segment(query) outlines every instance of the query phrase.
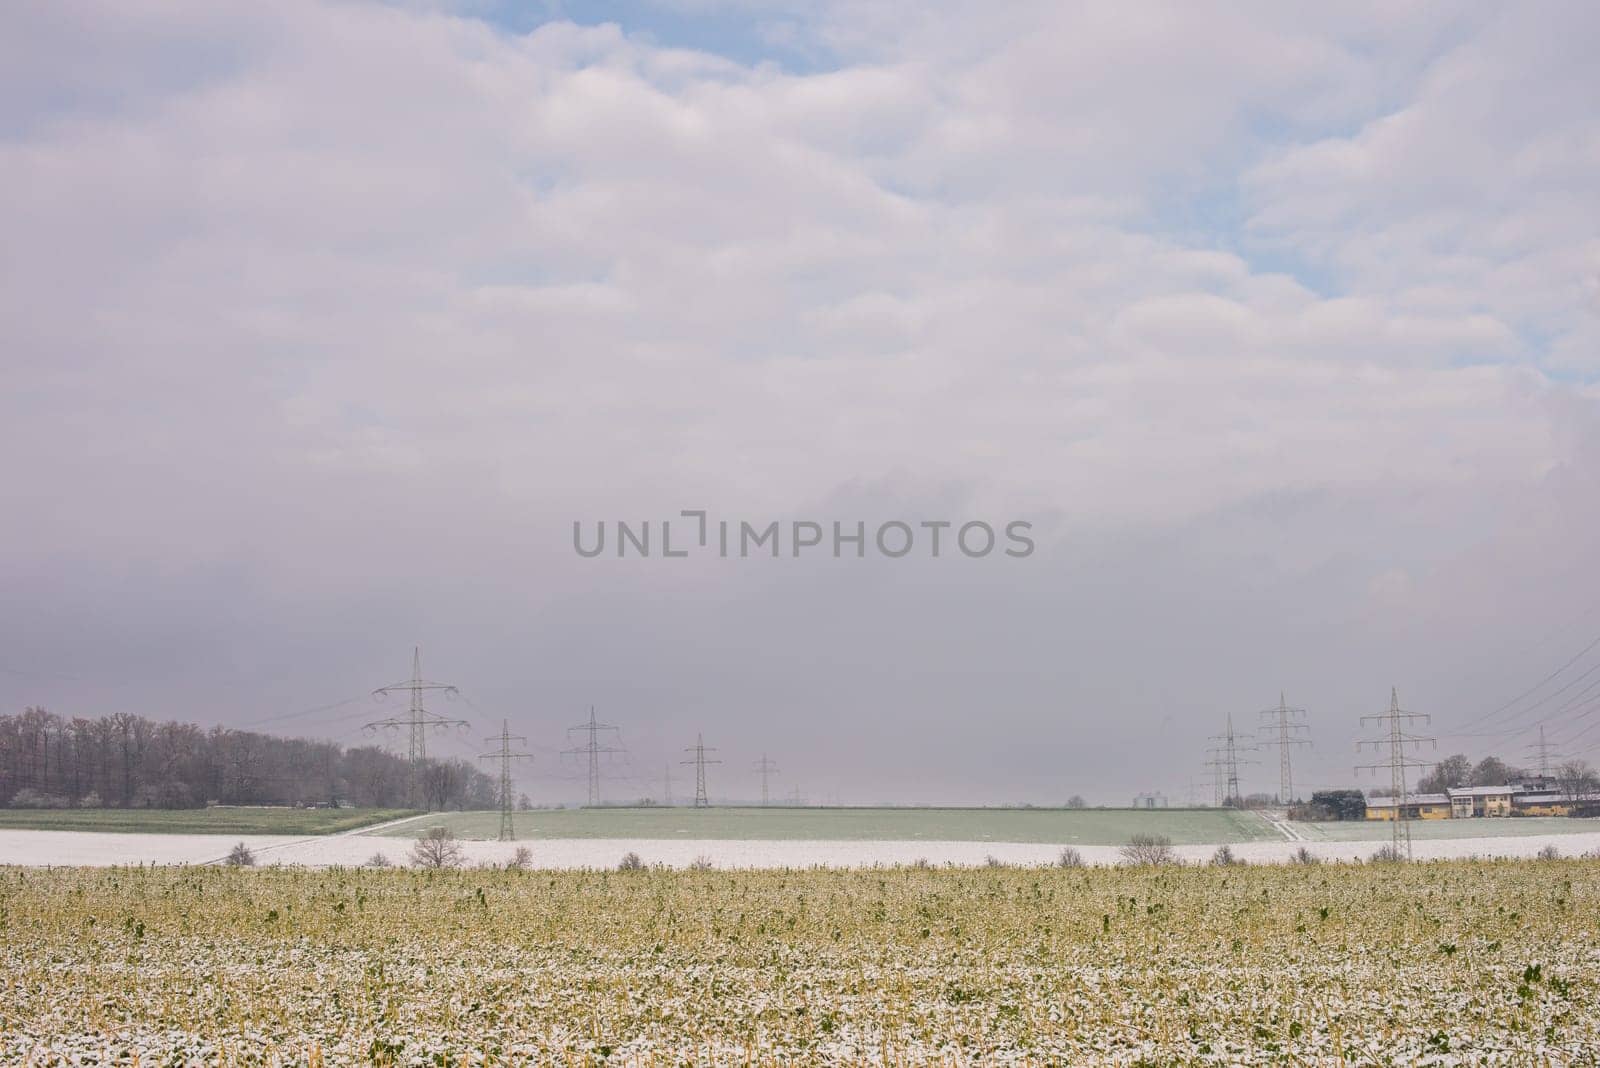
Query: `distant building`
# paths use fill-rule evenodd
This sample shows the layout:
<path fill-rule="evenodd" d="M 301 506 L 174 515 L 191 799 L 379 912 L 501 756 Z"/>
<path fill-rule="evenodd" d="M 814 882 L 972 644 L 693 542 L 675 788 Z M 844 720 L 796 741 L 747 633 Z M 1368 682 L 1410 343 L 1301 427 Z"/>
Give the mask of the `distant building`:
<path fill-rule="evenodd" d="M 1450 818 L 1452 814 L 1452 799 L 1445 794 L 1409 794 L 1405 800 L 1403 818 L 1410 820 L 1433 820 Z M 1366 820 L 1392 820 L 1396 818 L 1397 799 L 1393 797 L 1367 797 L 1366 802 Z"/>
<path fill-rule="evenodd" d="M 1505 817 L 1513 814 L 1513 797 L 1517 790 L 1512 784 L 1495 786 L 1456 787 L 1448 790 L 1452 818 L 1485 817 Z"/>
<path fill-rule="evenodd" d="M 1157 792 L 1155 793 L 1143 793 L 1136 796 L 1133 803 L 1134 809 L 1145 809 L 1168 808 L 1168 801 L 1164 794 Z"/>

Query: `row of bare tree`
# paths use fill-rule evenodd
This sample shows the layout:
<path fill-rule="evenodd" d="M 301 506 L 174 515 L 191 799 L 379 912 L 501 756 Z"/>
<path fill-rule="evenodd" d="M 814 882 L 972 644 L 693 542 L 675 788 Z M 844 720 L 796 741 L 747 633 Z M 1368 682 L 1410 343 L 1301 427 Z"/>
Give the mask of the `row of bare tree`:
<path fill-rule="evenodd" d="M 28 708 L 18 715 L 0 715 L 0 805 L 182 808 L 214 803 L 245 804 L 342 803 L 365 807 L 490 808 L 496 804 L 494 780 L 464 760 L 428 760 L 413 772 L 407 760 L 373 746 L 345 748 L 334 742 L 276 736 L 221 727 L 208 730 L 192 724 L 156 721 L 122 712 L 99 718 L 63 718 L 40 708 Z"/>

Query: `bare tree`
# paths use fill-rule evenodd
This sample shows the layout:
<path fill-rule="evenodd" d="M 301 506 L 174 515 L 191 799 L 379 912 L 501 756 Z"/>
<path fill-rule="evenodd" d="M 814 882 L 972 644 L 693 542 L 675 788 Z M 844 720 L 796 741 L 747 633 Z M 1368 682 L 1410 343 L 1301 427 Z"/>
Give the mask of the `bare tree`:
<path fill-rule="evenodd" d="M 225 861 L 228 866 L 252 866 L 256 865 L 256 859 L 252 851 L 241 841 L 231 849 Z"/>
<path fill-rule="evenodd" d="M 448 827 L 435 826 L 417 838 L 410 855 L 413 864 L 422 868 L 439 869 L 457 866 L 462 858 L 462 850 L 458 840 Z"/>
<path fill-rule="evenodd" d="M 1176 863 L 1178 859 L 1170 838 L 1166 836 L 1146 834 L 1139 834 L 1133 836 L 1121 850 L 1122 857 L 1130 864 L 1143 866 L 1166 865 Z"/>
<path fill-rule="evenodd" d="M 1600 789 L 1600 780 L 1595 771 L 1585 760 L 1574 760 L 1563 764 L 1557 769 L 1556 776 L 1558 787 L 1563 797 L 1571 807 L 1572 814 L 1576 815 L 1581 802 Z"/>

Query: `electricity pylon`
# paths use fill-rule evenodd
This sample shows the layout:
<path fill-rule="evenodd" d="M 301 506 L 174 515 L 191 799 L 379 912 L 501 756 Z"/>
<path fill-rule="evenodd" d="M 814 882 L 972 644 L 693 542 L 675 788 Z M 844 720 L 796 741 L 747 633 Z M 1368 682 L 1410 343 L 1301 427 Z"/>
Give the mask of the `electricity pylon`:
<path fill-rule="evenodd" d="M 600 755 L 623 752 L 623 748 L 600 743 L 601 732 L 615 732 L 620 738 L 620 732 L 616 726 L 597 722 L 593 706 L 590 707 L 588 722 L 567 728 L 569 736 L 574 732 L 586 732 L 588 737 L 584 744 L 563 751 L 564 755 L 588 754 L 588 807 L 598 806 L 600 800 Z"/>
<path fill-rule="evenodd" d="M 1264 710 L 1259 714 L 1263 717 L 1271 717 L 1267 722 L 1271 735 L 1264 744 L 1278 747 L 1280 754 L 1280 790 L 1279 803 L 1287 806 L 1294 803 L 1291 757 L 1291 752 L 1295 746 L 1311 744 L 1309 738 L 1298 736 L 1309 731 L 1309 726 L 1296 720 L 1305 716 L 1305 709 L 1288 707 L 1284 695 L 1280 691 L 1280 705 L 1274 709 Z"/>
<path fill-rule="evenodd" d="M 670 770 L 670 762 L 665 766 L 664 777 L 664 806 L 669 807 L 673 806 L 672 787 L 672 778 Z"/>
<path fill-rule="evenodd" d="M 693 807 L 710 807 L 706 787 L 705 769 L 707 764 L 720 764 L 721 760 L 715 759 L 708 760 L 705 755 L 708 752 L 716 752 L 715 748 L 704 747 L 702 735 L 697 735 L 697 741 L 694 746 L 685 748 L 685 752 L 694 754 L 693 759 L 679 762 L 685 765 L 693 764 L 696 769 L 696 790 Z"/>
<path fill-rule="evenodd" d="M 1226 763 L 1222 756 L 1223 750 L 1216 747 L 1209 747 L 1207 751 L 1208 759 L 1202 764 L 1211 770 L 1213 782 L 1213 806 L 1219 808 L 1223 806 L 1225 797 Z"/>
<path fill-rule="evenodd" d="M 1396 688 L 1391 687 L 1391 706 L 1385 713 L 1360 717 L 1363 724 L 1373 722 L 1386 727 L 1386 737 L 1358 740 L 1357 749 L 1370 745 L 1375 749 L 1387 745 L 1390 757 L 1386 762 L 1357 766 L 1355 771 L 1390 769 L 1395 812 L 1392 828 L 1392 843 L 1397 855 L 1403 848 L 1406 859 L 1411 859 L 1412 851 L 1409 821 L 1406 817 L 1406 769 L 1430 767 L 1433 762 L 1414 760 L 1406 756 L 1406 746 L 1420 747 L 1423 742 L 1434 744 L 1434 738 L 1411 734 L 1403 726 L 1412 721 L 1429 722 L 1429 715 L 1403 711 L 1399 708 Z"/>
<path fill-rule="evenodd" d="M 762 783 L 761 804 L 766 807 L 769 803 L 769 776 L 778 773 L 779 769 L 775 762 L 769 760 L 764 752 L 761 759 L 755 763 L 754 768 L 760 773 Z"/>
<path fill-rule="evenodd" d="M 1546 741 L 1544 725 L 1539 726 L 1539 741 L 1524 748 L 1529 752 L 1537 756 L 1540 779 L 1549 779 L 1551 757 L 1557 746 Z"/>
<path fill-rule="evenodd" d="M 1210 740 L 1224 743 L 1218 751 L 1221 759 L 1221 770 L 1225 773 L 1226 783 L 1225 793 L 1221 804 L 1239 807 L 1242 799 L 1238 766 L 1242 763 L 1260 763 L 1254 760 L 1242 759 L 1238 755 L 1240 751 L 1251 752 L 1257 748 L 1246 734 L 1236 733 L 1232 723 L 1231 712 L 1227 714 L 1225 733 Z"/>
<path fill-rule="evenodd" d="M 498 838 L 502 841 L 514 840 L 511 760 L 520 758 L 533 759 L 532 753 L 511 750 L 513 740 L 527 746 L 528 741 L 524 736 L 510 736 L 508 721 L 503 720 L 502 731 L 498 737 L 501 746 L 498 751 L 479 755 L 481 759 L 500 759 L 499 797 L 501 814 Z M 493 743 L 497 738 L 491 737 L 485 741 Z"/>
<path fill-rule="evenodd" d="M 467 720 L 448 717 L 427 711 L 424 705 L 423 694 L 430 691 L 441 691 L 451 698 L 460 692 L 455 686 L 426 680 L 420 674 L 420 647 L 414 647 L 413 672 L 410 680 L 381 687 L 373 691 L 374 698 L 385 697 L 394 692 L 409 691 L 409 707 L 404 716 L 394 716 L 364 724 L 364 730 L 407 728 L 409 733 L 409 790 L 413 804 L 418 798 L 418 770 L 427 758 L 427 733 L 430 728 L 440 730 L 450 727 L 467 728 L 469 724 Z"/>

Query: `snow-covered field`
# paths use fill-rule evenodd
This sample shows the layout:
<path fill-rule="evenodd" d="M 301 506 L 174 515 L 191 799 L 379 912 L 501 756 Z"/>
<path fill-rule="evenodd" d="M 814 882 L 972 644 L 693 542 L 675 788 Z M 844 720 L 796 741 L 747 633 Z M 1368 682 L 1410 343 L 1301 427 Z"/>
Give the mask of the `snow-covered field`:
<path fill-rule="evenodd" d="M 630 850 L 649 863 L 683 868 L 702 856 L 719 868 L 834 867 L 910 864 L 923 859 L 932 864 L 981 865 L 991 857 L 1008 864 L 1035 865 L 1055 863 L 1061 847 L 1056 844 L 942 841 L 843 841 L 600 839 L 542 839 L 515 843 L 465 841 L 461 847 L 468 864 L 504 864 L 519 845 L 531 848 L 534 866 L 545 868 L 612 868 Z M 0 830 L 0 864 L 38 866 L 218 863 L 238 839 L 217 836 Z M 397 865 L 407 863 L 408 839 L 367 833 L 348 833 L 312 838 L 249 836 L 242 839 L 261 863 L 316 866 L 360 866 L 378 853 Z M 1600 850 L 1600 831 L 1551 835 L 1502 836 L 1417 841 L 1413 847 L 1417 859 L 1534 856 L 1548 844 L 1567 857 Z M 1379 842 L 1281 841 L 1231 844 L 1235 857 L 1254 863 L 1287 863 L 1302 846 L 1324 861 L 1370 858 Z M 1085 862 L 1110 865 L 1120 859 L 1118 846 L 1077 846 Z M 1202 861 L 1212 855 L 1213 845 L 1185 845 L 1174 847 L 1185 860 Z"/>

